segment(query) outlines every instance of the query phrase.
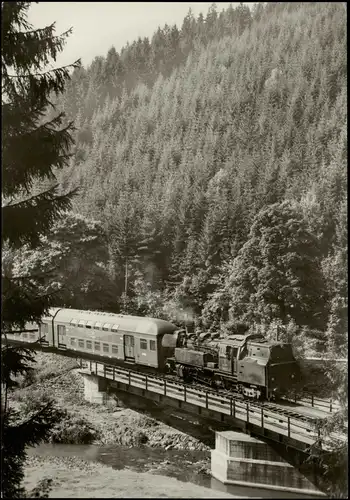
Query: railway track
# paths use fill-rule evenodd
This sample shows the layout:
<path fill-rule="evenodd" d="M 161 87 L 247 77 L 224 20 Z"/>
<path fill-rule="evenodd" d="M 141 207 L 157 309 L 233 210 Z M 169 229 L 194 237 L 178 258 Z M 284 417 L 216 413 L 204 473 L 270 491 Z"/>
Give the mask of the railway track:
<path fill-rule="evenodd" d="M 253 400 L 245 397 L 237 391 L 220 390 L 216 391 L 215 390 L 205 389 L 205 391 L 209 392 L 216 395 L 220 395 L 221 394 L 227 397 L 234 398 L 234 399 L 243 403 L 249 403 L 249 405 L 258 408 L 264 408 L 265 410 L 269 410 L 277 411 L 286 416 L 297 418 L 306 422 L 317 422 L 319 419 L 319 417 L 314 417 L 305 415 L 304 413 L 295 409 L 288 408 L 282 403 L 266 401 Z M 198 390 L 202 389 L 203 391 L 203 386 L 196 384 L 189 384 L 188 387 L 190 388 L 194 388 Z"/>
<path fill-rule="evenodd" d="M 182 406 L 182 402 L 204 410 L 216 412 L 224 420 L 226 416 L 253 426 L 256 432 L 269 433 L 270 439 L 272 433 L 280 440 L 281 436 L 290 439 L 293 447 L 297 443 L 305 452 L 313 445 L 320 445 L 321 432 L 319 423 L 326 415 L 321 418 L 303 413 L 296 408 L 288 408 L 286 404 L 291 405 L 290 401 L 285 403 L 250 400 L 239 394 L 230 392 L 226 390 L 212 390 L 197 384 L 183 384 L 176 376 L 159 374 L 149 370 L 141 371 L 133 370 L 134 366 L 126 363 L 122 366 L 105 359 L 97 360 L 93 357 L 84 356 L 84 360 L 76 353 L 63 349 L 44 348 L 28 343 L 26 347 L 67 356 L 82 360 L 88 369 L 86 373 L 96 375 L 110 380 L 123 390 L 127 390 L 139 396 L 144 394 L 143 391 L 157 394 L 161 397 L 166 397 L 179 402 L 179 408 L 187 408 Z M 337 439 L 347 442 L 347 436 L 331 433 L 331 437 L 324 438 L 321 447 L 325 449 L 329 448 L 330 440 Z"/>
<path fill-rule="evenodd" d="M 193 383 L 189 384 L 181 382 L 176 376 L 167 374 L 163 375 L 160 375 L 156 373 L 148 373 L 144 371 L 135 370 L 128 368 L 122 368 L 117 365 L 112 365 L 104 364 L 106 367 L 106 372 L 113 369 L 122 370 L 126 370 L 130 375 L 135 377 L 148 375 L 152 377 L 152 379 L 158 380 L 160 384 L 164 384 L 164 380 L 169 383 L 179 387 L 186 387 L 186 391 L 196 391 L 196 393 L 203 394 L 203 398 L 207 394 L 214 398 L 227 398 L 243 405 L 249 405 L 249 407 L 257 411 L 261 412 L 261 410 L 267 411 L 269 410 L 287 417 L 300 420 L 306 424 L 313 426 L 321 419 L 319 417 L 307 415 L 295 409 L 286 408 L 282 403 L 253 400 L 245 397 L 239 393 L 226 390 L 214 390 L 206 387 L 200 384 Z"/>
<path fill-rule="evenodd" d="M 99 359 L 98 362 L 103 363 L 112 367 L 124 369 L 137 376 L 138 374 L 149 375 L 160 381 L 165 380 L 177 385 L 185 386 L 190 390 L 192 389 L 198 391 L 206 392 L 216 397 L 228 397 L 238 402 L 247 403 L 252 407 L 269 409 L 287 416 L 300 419 L 302 421 L 311 423 L 319 421 L 321 417 L 306 415 L 295 408 L 287 408 L 286 404 L 293 404 L 310 408 L 310 406 L 325 412 L 331 412 L 340 408 L 335 402 L 314 398 L 312 395 L 307 398 L 295 399 L 297 398 L 282 398 L 281 402 L 272 402 L 253 400 L 246 398 L 237 391 L 229 391 L 225 389 L 220 389 L 216 390 L 198 383 L 186 384 L 180 381 L 177 376 L 168 374 L 158 374 L 155 370 L 146 368 L 138 370 L 133 369 L 130 364 L 121 362 L 117 364 L 106 363 L 106 360 Z M 94 362 L 96 358 L 86 356 L 84 359 L 76 356 L 77 353 L 71 353 L 65 349 L 50 348 L 46 349 L 44 346 L 40 345 L 40 350 L 51 352 L 76 358 L 84 362 Z M 39 346 L 28 343 L 26 347 L 38 349 Z M 10 343 L 18 344 L 11 340 Z"/>
<path fill-rule="evenodd" d="M 140 390 L 158 394 L 161 397 L 166 397 L 220 414 L 224 417 L 225 415 L 254 426 L 254 428 L 273 433 L 277 436 L 284 436 L 292 440 L 292 444 L 298 442 L 305 452 L 310 446 L 320 443 L 321 431 L 318 423 L 320 419 L 305 415 L 293 410 L 282 407 L 278 404 L 246 400 L 219 392 L 211 391 L 175 381 L 168 378 L 138 372 L 134 370 L 128 370 L 101 362 L 90 361 L 86 373 L 104 377 L 116 383 L 116 387 L 140 396 Z M 327 449 L 332 439 L 346 440 L 346 436 L 332 433 L 331 437 L 322 438 L 322 448 Z M 179 408 L 184 408 L 180 403 Z"/>
<path fill-rule="evenodd" d="M 268 404 L 271 409 L 284 411 L 286 415 L 293 417 L 298 417 L 302 420 L 317 421 L 321 418 L 319 416 L 309 417 L 302 411 L 298 412 L 297 408 L 286 408 L 287 404 L 293 404 L 300 407 L 310 408 L 311 407 L 319 410 L 325 413 L 331 413 L 336 411 L 340 408 L 339 404 L 331 400 L 326 400 L 317 398 L 312 395 L 301 398 L 291 398 L 283 397 L 277 402 L 271 402 L 254 400 L 244 397 L 239 391 L 223 389 L 214 389 L 209 386 L 195 382 L 189 384 L 182 381 L 175 375 L 167 374 L 161 374 L 153 369 L 146 367 L 141 367 L 137 370 L 131 368 L 132 364 L 121 362 L 113 366 L 125 368 L 133 373 L 151 374 L 155 378 L 161 380 L 165 379 L 176 384 L 186 385 L 187 387 L 208 392 L 212 394 L 228 396 L 261 408 L 264 404 L 267 410 Z M 100 361 L 106 363 L 105 359 Z"/>

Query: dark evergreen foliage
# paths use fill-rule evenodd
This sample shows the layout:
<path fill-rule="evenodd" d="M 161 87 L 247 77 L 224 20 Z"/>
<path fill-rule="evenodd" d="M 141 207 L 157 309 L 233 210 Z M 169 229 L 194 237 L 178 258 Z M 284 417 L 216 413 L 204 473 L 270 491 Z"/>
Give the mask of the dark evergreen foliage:
<path fill-rule="evenodd" d="M 72 123 L 63 125 L 64 113 L 47 120 L 47 111 L 49 106 L 53 107 L 52 97 L 63 92 L 70 70 L 79 66 L 78 61 L 71 66 L 45 71 L 45 66 L 61 52 L 69 31 L 60 36 L 54 36 L 54 24 L 43 29 L 34 30 L 26 19 L 30 2 L 1 2 L 1 24 L 2 130 L 2 194 L 3 198 L 2 215 L 2 240 L 4 253 L 2 265 L 1 370 L 2 391 L 1 412 L 1 493 L 4 498 L 22 498 L 26 493 L 21 484 L 23 479 L 23 465 L 26 455 L 26 447 L 37 444 L 46 439 L 54 423 L 60 418 L 52 402 L 43 403 L 39 409 L 21 420 L 18 413 L 8 407 L 7 394 L 16 384 L 16 375 L 30 372 L 29 362 L 34 359 L 28 350 L 6 346 L 6 331 L 13 329 L 23 329 L 28 322 L 35 321 L 39 322 L 43 314 L 57 299 L 51 291 L 42 293 L 38 285 L 46 276 L 9 273 L 11 254 L 27 245 L 33 249 L 39 245 L 43 236 L 48 234 L 52 225 L 70 206 L 72 193 L 59 193 L 56 186 L 43 187 L 43 182 L 56 181 L 55 172 L 67 165 L 70 156 L 69 151 L 72 144 Z M 41 189 L 35 194 L 35 187 L 41 183 Z"/>
<path fill-rule="evenodd" d="M 2 2 L 2 8 L 2 107 L 2 164 L 3 168 L 2 189 L 3 200 L 2 213 L 2 241 L 10 250 L 28 244 L 33 247 L 39 245 L 41 236 L 47 233 L 55 220 L 69 208 L 73 192 L 59 194 L 57 184 L 33 192 L 33 188 L 44 181 L 55 182 L 55 171 L 66 165 L 70 157 L 69 149 L 73 142 L 72 135 L 72 123 L 62 126 L 63 113 L 59 113 L 47 121 L 46 114 L 49 106 L 53 106 L 51 100 L 54 94 L 59 95 L 64 90 L 64 84 L 69 77 L 69 69 L 78 67 L 79 61 L 68 67 L 45 71 L 45 67 L 52 58 L 55 62 L 58 53 L 62 50 L 69 31 L 60 36 L 54 36 L 54 24 L 43 29 L 33 30 L 26 20 L 26 14 L 31 2 Z M 23 327 L 26 321 L 38 320 L 50 304 L 50 297 L 36 294 L 32 284 L 23 276 L 19 279 L 3 274 L 2 301 L 3 305 L 2 328 L 13 325 Z"/>

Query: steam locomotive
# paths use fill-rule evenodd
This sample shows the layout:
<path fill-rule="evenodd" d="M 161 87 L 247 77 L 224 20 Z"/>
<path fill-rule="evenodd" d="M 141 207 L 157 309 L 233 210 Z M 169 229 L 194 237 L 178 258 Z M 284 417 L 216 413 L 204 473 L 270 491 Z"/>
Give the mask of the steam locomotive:
<path fill-rule="evenodd" d="M 210 334 L 191 342 L 184 330 L 180 330 L 173 324 L 164 320 L 94 311 L 89 311 L 61 308 L 52 308 L 39 325 L 28 325 L 24 332 L 14 332 L 7 335 L 13 342 L 28 343 L 37 342 L 44 346 L 114 363 L 132 365 L 159 373 L 169 373 L 177 376 L 186 382 L 195 382 L 229 390 L 235 390 L 251 398 L 270 399 L 281 395 L 293 386 L 298 378 L 299 370 L 290 344 L 268 341 L 258 334 L 235 334 L 223 339 L 213 339 Z"/>
<path fill-rule="evenodd" d="M 299 367 L 296 361 L 290 344 L 267 341 L 261 334 L 236 334 L 214 342 L 196 342 L 191 345 L 183 338 L 181 347 L 174 347 L 174 357 L 168 358 L 166 366 L 168 372 L 175 373 L 186 382 L 195 381 L 213 387 L 235 390 L 250 398 L 263 399 L 272 399 L 281 396 L 298 383 L 299 379 Z"/>

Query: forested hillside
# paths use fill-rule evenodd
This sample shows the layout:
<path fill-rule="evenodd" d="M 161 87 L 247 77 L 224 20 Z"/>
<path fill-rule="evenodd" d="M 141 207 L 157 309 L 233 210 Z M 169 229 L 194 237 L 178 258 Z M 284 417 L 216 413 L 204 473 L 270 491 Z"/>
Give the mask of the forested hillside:
<path fill-rule="evenodd" d="M 75 223 L 90 246 L 76 253 L 75 263 L 87 279 L 74 283 L 74 292 L 64 298 L 67 305 L 161 316 L 172 320 L 193 319 L 198 328 L 226 330 L 239 321 L 268 332 L 280 325 L 280 334 L 298 344 L 298 339 L 308 339 L 308 345 L 342 353 L 347 339 L 347 104 L 346 11 L 342 3 L 301 2 L 291 3 L 269 2 L 250 9 L 243 5 L 218 13 L 214 3 L 206 17 L 187 15 L 181 28 L 165 26 L 150 39 L 140 39 L 122 49 L 119 55 L 112 47 L 106 57 L 97 57 L 89 67 L 76 70 L 64 96 L 58 100 L 58 108 L 76 121 L 76 143 L 70 166 L 57 174 L 64 190 L 79 188 L 63 239 L 65 246 L 74 245 Z M 59 283 L 66 282 L 61 271 Z M 51 248 L 60 249 L 56 240 Z"/>

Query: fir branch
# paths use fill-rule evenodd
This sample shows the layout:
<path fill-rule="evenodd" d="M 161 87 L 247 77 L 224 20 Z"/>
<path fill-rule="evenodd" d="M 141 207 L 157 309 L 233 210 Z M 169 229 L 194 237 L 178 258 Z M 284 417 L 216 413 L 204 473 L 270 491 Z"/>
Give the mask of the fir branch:
<path fill-rule="evenodd" d="M 56 193 L 57 186 L 45 192 L 15 204 L 3 207 L 3 227 L 2 238 L 3 242 L 7 242 L 13 248 L 18 248 L 27 243 L 32 248 L 40 244 L 40 236 L 47 234 L 55 220 L 70 208 L 72 197 L 77 193 L 76 189 L 67 194 L 57 196 Z"/>
<path fill-rule="evenodd" d="M 66 69 L 70 69 L 80 67 L 81 63 L 81 59 L 80 58 L 75 61 L 75 62 L 59 68 L 54 68 L 41 73 L 32 73 L 28 72 L 27 74 L 23 74 L 17 75 L 7 74 L 7 78 L 22 79 L 34 77 L 41 77 L 56 71 L 58 70 L 58 71 Z"/>
<path fill-rule="evenodd" d="M 15 282 L 18 281 L 26 281 L 38 279 L 45 279 L 51 274 L 59 269 L 59 265 L 50 268 L 41 273 L 28 274 L 21 276 L 13 276 L 9 277 L 5 275 L 4 277 L 8 278 L 10 280 Z"/>

